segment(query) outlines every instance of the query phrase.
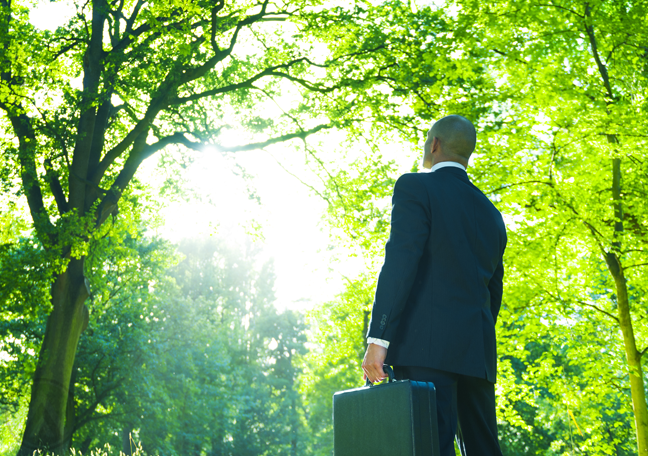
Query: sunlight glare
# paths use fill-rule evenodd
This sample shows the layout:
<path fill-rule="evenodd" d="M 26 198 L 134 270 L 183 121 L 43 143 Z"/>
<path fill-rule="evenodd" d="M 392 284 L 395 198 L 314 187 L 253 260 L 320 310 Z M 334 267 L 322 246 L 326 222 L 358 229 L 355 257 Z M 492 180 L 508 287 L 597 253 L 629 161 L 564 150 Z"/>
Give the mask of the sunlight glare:
<path fill-rule="evenodd" d="M 73 0 L 59 0 L 55 2 L 47 0 L 39 0 L 29 13 L 31 23 L 38 29 L 54 31 L 59 27 L 67 23 L 72 17 L 76 11 Z"/>

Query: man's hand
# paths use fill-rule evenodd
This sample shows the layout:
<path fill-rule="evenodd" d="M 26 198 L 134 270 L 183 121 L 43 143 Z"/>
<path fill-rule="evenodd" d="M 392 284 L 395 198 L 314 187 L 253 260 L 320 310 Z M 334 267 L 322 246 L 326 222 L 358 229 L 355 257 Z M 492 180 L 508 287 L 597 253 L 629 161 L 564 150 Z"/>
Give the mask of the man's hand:
<path fill-rule="evenodd" d="M 383 370 L 383 366 L 387 353 L 387 349 L 381 346 L 374 344 L 369 344 L 363 360 L 362 366 L 364 374 L 363 377 L 366 381 L 367 377 L 373 384 L 381 381 L 388 376 Z"/>

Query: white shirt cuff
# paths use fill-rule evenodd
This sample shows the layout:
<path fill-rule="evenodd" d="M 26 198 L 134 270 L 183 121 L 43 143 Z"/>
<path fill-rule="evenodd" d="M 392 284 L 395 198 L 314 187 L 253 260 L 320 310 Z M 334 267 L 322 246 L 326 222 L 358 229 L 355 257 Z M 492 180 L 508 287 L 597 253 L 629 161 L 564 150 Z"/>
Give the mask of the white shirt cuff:
<path fill-rule="evenodd" d="M 368 337 L 367 340 L 367 344 L 373 344 L 378 345 L 387 349 L 389 348 L 389 343 L 391 342 L 376 338 Z"/>

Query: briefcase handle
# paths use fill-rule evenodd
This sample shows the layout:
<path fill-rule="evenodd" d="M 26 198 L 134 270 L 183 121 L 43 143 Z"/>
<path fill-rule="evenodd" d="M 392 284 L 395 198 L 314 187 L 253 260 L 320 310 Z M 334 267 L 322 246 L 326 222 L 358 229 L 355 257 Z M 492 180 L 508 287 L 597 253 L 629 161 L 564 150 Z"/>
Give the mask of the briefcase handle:
<path fill-rule="evenodd" d="M 387 373 L 388 377 L 388 383 L 394 382 L 395 381 L 394 377 L 394 373 L 392 369 L 389 365 L 385 364 L 383 366 L 383 371 Z M 365 386 L 374 386 L 374 383 L 373 385 L 367 377 Z"/>

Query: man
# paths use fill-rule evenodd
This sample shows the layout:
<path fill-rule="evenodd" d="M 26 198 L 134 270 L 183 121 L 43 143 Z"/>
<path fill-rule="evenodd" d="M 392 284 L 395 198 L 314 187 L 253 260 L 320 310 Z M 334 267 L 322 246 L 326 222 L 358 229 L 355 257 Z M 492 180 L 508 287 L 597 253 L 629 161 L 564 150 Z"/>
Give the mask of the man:
<path fill-rule="evenodd" d="M 423 166 L 431 169 L 431 173 L 405 174 L 399 178 L 394 188 L 390 238 L 387 243 L 385 261 L 379 276 L 367 338 L 368 346 L 363 363 L 364 376 L 373 382 L 384 380 L 383 363 L 393 365 L 396 378 L 433 382 L 436 388 L 441 456 L 454 455 L 454 438 L 459 425 L 459 444 L 468 456 L 501 456 L 497 435 L 495 408 L 496 352 L 495 325 L 502 299 L 503 255 L 506 244 L 506 230 L 501 214 L 481 191 L 470 182 L 465 170 L 476 143 L 476 132 L 471 122 L 462 116 L 452 115 L 438 120 L 429 131 L 424 147 Z"/>

